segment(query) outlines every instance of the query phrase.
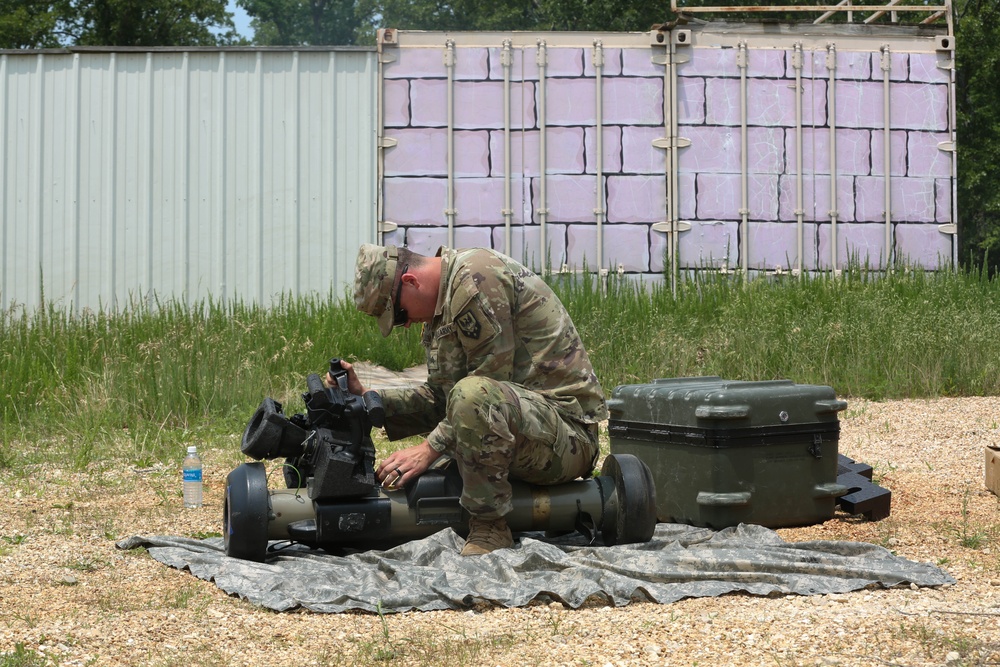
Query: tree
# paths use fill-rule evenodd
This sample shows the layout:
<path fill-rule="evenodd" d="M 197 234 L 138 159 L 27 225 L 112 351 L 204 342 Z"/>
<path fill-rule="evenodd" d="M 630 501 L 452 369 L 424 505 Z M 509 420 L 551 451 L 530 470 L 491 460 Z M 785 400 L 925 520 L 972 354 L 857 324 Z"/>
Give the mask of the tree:
<path fill-rule="evenodd" d="M 355 45 L 361 21 L 354 0 L 237 0 L 237 4 L 244 9 L 251 18 L 255 34 L 255 43 L 262 45 Z"/>
<path fill-rule="evenodd" d="M 0 48 L 9 49 L 26 49 L 56 47 L 60 45 L 56 31 L 59 15 L 55 2 L 48 0 L 0 0 Z"/>
<path fill-rule="evenodd" d="M 376 28 L 383 27 L 416 30 L 524 30 L 557 31 L 565 30 L 646 31 L 653 25 L 667 20 L 669 12 L 662 1 L 644 0 L 609 0 L 603 3 L 590 0 L 517 0 L 490 3 L 477 0 L 359 0 L 359 13 L 365 17 L 365 36 L 371 40 Z"/>
<path fill-rule="evenodd" d="M 199 46 L 233 42 L 236 36 L 231 14 L 226 9 L 226 0 L 62 0 L 66 10 L 64 17 L 71 40 L 75 45 L 150 46 Z"/>
<path fill-rule="evenodd" d="M 958 149 L 958 211 L 960 222 L 960 251 L 962 260 L 978 265 L 982 262 L 994 272 L 1000 266 L 1000 186 L 997 166 L 1000 162 L 1000 118 L 996 115 L 1000 105 L 1000 9 L 995 0 L 963 0 L 956 5 L 957 127 Z"/>

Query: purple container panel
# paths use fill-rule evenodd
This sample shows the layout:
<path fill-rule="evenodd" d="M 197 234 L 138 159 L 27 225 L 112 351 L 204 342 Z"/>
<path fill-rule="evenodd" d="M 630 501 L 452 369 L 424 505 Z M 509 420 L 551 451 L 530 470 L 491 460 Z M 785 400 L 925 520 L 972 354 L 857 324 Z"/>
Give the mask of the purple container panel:
<path fill-rule="evenodd" d="M 566 262 L 566 225 L 547 225 L 547 234 L 546 243 L 548 250 L 544 255 L 540 249 L 541 228 L 537 225 L 526 226 L 512 227 L 511 232 L 511 241 L 512 247 L 510 255 L 532 270 L 539 271 L 543 264 L 558 269 Z M 492 240 L 495 248 L 502 252 L 504 248 L 504 227 L 493 228 Z"/>
<path fill-rule="evenodd" d="M 665 51 L 661 48 L 628 48 L 622 49 L 622 63 L 621 74 L 628 76 L 651 77 L 663 77 L 665 73 L 665 66 L 661 64 L 656 64 L 652 62 L 653 55 L 662 55 Z"/>
<path fill-rule="evenodd" d="M 613 77 L 602 80 L 604 84 L 603 101 L 603 122 L 608 125 L 663 125 L 664 121 L 663 107 L 664 103 L 662 78 Z"/>
<path fill-rule="evenodd" d="M 921 222 L 934 222 L 936 218 L 936 200 L 937 194 L 934 180 L 925 178 L 895 178 L 890 180 L 891 216 L 892 221 Z M 878 177 L 858 177 L 856 183 L 856 219 L 860 222 L 879 222 L 885 220 L 885 179 Z"/>
<path fill-rule="evenodd" d="M 918 266 L 925 269 L 933 270 L 951 265 L 953 236 L 941 233 L 936 225 L 900 224 L 895 226 L 896 259 L 905 263 Z"/>
<path fill-rule="evenodd" d="M 612 223 L 651 223 L 666 219 L 666 191 L 667 185 L 666 176 L 661 174 L 657 176 L 647 176 L 643 175 L 611 176 L 607 177 L 607 222 Z"/>
<path fill-rule="evenodd" d="M 753 127 L 748 129 L 747 136 L 747 164 L 748 172 L 752 174 L 780 174 L 785 172 L 785 131 L 781 128 Z"/>
<path fill-rule="evenodd" d="M 454 77 L 456 81 L 467 80 L 481 81 L 487 79 L 489 74 L 489 53 L 487 48 L 481 47 L 455 48 L 455 70 Z M 441 57 L 443 62 L 444 54 L 444 49 L 442 49 Z"/>
<path fill-rule="evenodd" d="M 952 196 L 953 192 L 951 179 L 937 179 L 935 182 L 936 196 L 936 221 L 939 223 L 949 223 L 954 222 L 952 206 Z"/>
<path fill-rule="evenodd" d="M 650 234 L 649 250 L 650 254 L 650 271 L 661 273 L 665 271 L 669 266 L 667 254 L 669 235 L 661 232 L 651 231 Z"/>
<path fill-rule="evenodd" d="M 444 63 L 444 44 L 439 47 L 416 47 L 395 49 L 393 52 L 396 57 L 395 61 L 387 63 L 383 66 L 383 76 L 388 79 L 405 78 L 447 78 L 447 69 Z"/>
<path fill-rule="evenodd" d="M 679 78 L 677 84 L 677 114 L 679 123 L 685 125 L 699 125 L 705 123 L 706 117 L 705 78 Z"/>
<path fill-rule="evenodd" d="M 839 223 L 837 227 L 837 269 L 844 269 L 852 262 L 875 269 L 884 267 L 883 251 L 885 244 L 884 238 L 885 232 L 883 224 Z M 819 225 L 818 260 L 818 268 L 822 270 L 830 270 L 830 251 L 831 225 Z"/>
<path fill-rule="evenodd" d="M 747 255 L 749 268 L 765 270 L 790 270 L 796 267 L 798 260 L 797 225 L 788 223 L 758 222 L 749 226 Z M 803 251 L 805 256 L 803 260 L 804 268 L 808 263 L 805 258 L 812 254 L 808 250 L 813 241 L 804 235 Z"/>
<path fill-rule="evenodd" d="M 943 150 L 939 147 L 942 143 L 950 141 L 950 135 L 946 133 L 914 132 L 909 132 L 906 137 L 907 175 L 915 177 L 925 177 L 950 178 L 952 171 L 953 152 Z"/>
<path fill-rule="evenodd" d="M 410 115 L 409 80 L 386 80 L 383 85 L 383 120 L 385 127 L 406 127 L 410 122 Z"/>
<path fill-rule="evenodd" d="M 388 177 L 383 180 L 384 210 L 384 219 L 404 226 L 421 225 L 438 225 L 447 224 L 444 212 L 447 202 L 447 180 L 442 178 L 414 178 Z"/>
<path fill-rule="evenodd" d="M 427 128 L 423 129 L 405 129 L 386 131 L 386 137 L 398 139 L 398 144 L 384 152 L 384 168 L 386 176 L 447 176 L 447 131 L 443 128 Z M 455 156 L 455 177 L 481 177 L 489 175 L 489 133 L 485 131 L 458 131 L 454 133 Z"/>
<path fill-rule="evenodd" d="M 602 168 L 605 173 L 617 173 L 623 171 L 623 130 L 628 131 L 634 128 L 615 126 L 605 126 L 602 131 L 603 141 L 603 157 Z M 586 174 L 596 174 L 597 163 L 596 128 L 587 127 L 585 131 L 585 138 Z"/>
<path fill-rule="evenodd" d="M 502 129 L 504 125 L 503 82 L 466 81 L 454 83 L 454 122 L 456 128 L 479 128 Z M 535 127 L 533 87 L 530 83 L 511 86 L 511 122 L 514 127 Z"/>
<path fill-rule="evenodd" d="M 720 173 L 739 174 L 741 169 L 741 134 L 739 128 L 728 128 L 704 126 L 684 126 L 679 128 L 679 135 L 691 140 L 691 145 L 680 149 L 678 153 L 678 173 Z"/>
<path fill-rule="evenodd" d="M 603 48 L 604 60 L 602 71 L 603 76 L 618 76 L 622 74 L 622 62 L 623 48 Z M 588 49 L 585 54 L 583 75 L 589 77 L 596 76 L 597 71 L 593 64 L 593 49 Z M 660 74 L 663 75 L 662 68 Z"/>
<path fill-rule="evenodd" d="M 584 172 L 585 163 L 584 150 L 584 128 L 551 127 L 547 129 L 546 140 L 547 165 L 546 172 L 550 174 L 579 174 Z M 511 143 L 511 175 L 540 176 L 540 131 L 534 130 L 525 132 L 518 131 L 512 132 Z M 490 131 L 491 176 L 504 176 L 504 131 Z"/>
<path fill-rule="evenodd" d="M 890 131 L 890 176 L 894 177 L 905 176 L 907 172 L 907 131 Z M 884 130 L 872 130 L 871 135 L 871 176 L 884 176 L 885 172 L 884 148 L 885 134 Z"/>
<path fill-rule="evenodd" d="M 762 221 L 778 221 L 779 191 L 779 179 L 778 175 L 750 174 L 747 181 L 749 212 L 749 219 L 755 223 Z"/>
<path fill-rule="evenodd" d="M 871 78 L 872 70 L 872 54 L 864 52 L 853 52 L 838 50 L 836 58 L 835 80 L 867 80 Z M 803 77 L 818 79 L 828 79 L 829 71 L 826 66 L 827 54 L 826 50 L 805 51 L 803 61 Z M 795 71 L 790 57 L 786 66 L 786 78 L 795 79 Z"/>
<path fill-rule="evenodd" d="M 457 129 L 502 129 L 504 124 L 503 82 L 459 81 L 454 84 L 454 122 Z M 410 83 L 411 107 L 411 125 L 425 127 L 447 127 L 447 81 L 435 79 L 414 80 Z M 511 122 L 514 127 L 535 127 L 534 102 L 534 89 L 532 84 L 521 84 L 511 87 Z"/>
<path fill-rule="evenodd" d="M 625 224 L 623 225 L 604 225 L 603 230 L 605 266 L 615 271 L 620 265 L 628 272 L 644 272 L 650 269 L 650 227 L 646 224 Z"/>
<path fill-rule="evenodd" d="M 692 60 L 677 67 L 679 135 L 692 143 L 679 151 L 677 213 L 694 227 L 680 236 L 680 262 L 688 269 L 737 263 L 741 194 L 740 86 L 735 49 L 685 47 Z M 604 255 L 611 269 L 621 262 L 630 271 L 661 273 L 668 235 L 650 230 L 648 224 L 666 219 L 667 152 L 651 144 L 662 137 L 664 68 L 650 61 L 659 48 L 605 49 L 603 168 L 607 215 Z M 946 55 L 893 53 L 890 77 L 892 219 L 896 227 L 897 254 L 939 267 L 939 255 L 950 259 L 952 238 L 937 231 L 936 223 L 952 222 L 952 154 L 938 146 L 951 140 L 947 125 L 949 72 L 937 66 Z M 446 236 L 445 193 L 446 175 L 446 80 L 442 48 L 401 49 L 399 62 L 387 64 L 384 95 L 386 134 L 400 143 L 385 151 L 385 218 L 405 226 L 405 237 L 429 245 L 432 234 L 421 226 L 438 226 Z M 547 135 L 548 252 L 553 267 L 596 254 L 597 161 L 596 156 L 596 87 L 591 48 L 548 48 Z M 748 54 L 748 196 L 751 269 L 795 265 L 796 153 L 794 71 L 790 51 L 752 48 Z M 878 265 L 884 241 L 883 87 L 879 53 L 837 51 L 837 199 L 839 263 L 846 264 L 849 251 Z M 504 145 L 500 48 L 459 49 L 456 58 L 456 237 L 503 245 Z M 830 224 L 830 138 L 827 124 L 827 52 L 807 52 L 803 69 L 803 215 L 805 222 L 804 267 L 828 269 Z M 540 255 L 539 238 L 538 220 L 540 160 L 536 114 L 538 95 L 536 48 L 514 48 L 512 161 L 515 256 Z"/>
<path fill-rule="evenodd" d="M 596 81 L 592 79 L 553 79 L 546 82 L 546 124 L 550 126 L 566 125 L 571 126 L 596 126 Z"/>
<path fill-rule="evenodd" d="M 588 175 L 579 176 L 553 175 L 546 179 L 547 208 L 549 209 L 548 222 L 597 222 L 594 210 L 596 203 L 597 187 L 596 176 Z M 538 222 L 540 184 L 537 178 L 532 178 L 532 208 L 534 212 L 534 222 Z"/>
<path fill-rule="evenodd" d="M 504 224 L 503 212 L 505 197 L 505 183 L 503 178 L 460 178 L 454 180 L 454 201 L 456 212 L 455 225 L 489 225 Z"/>
<path fill-rule="evenodd" d="M 736 64 L 737 49 L 703 48 L 695 47 L 684 51 L 690 54 L 690 58 L 688 62 L 677 65 L 677 73 L 679 77 L 708 77 L 712 78 L 729 77 L 740 78 L 740 70 Z"/>
<path fill-rule="evenodd" d="M 741 218 L 739 211 L 741 204 L 741 176 L 737 174 L 724 174 L 702 173 L 697 175 L 696 182 L 696 218 L 703 220 L 737 220 Z"/>
<path fill-rule="evenodd" d="M 523 48 L 512 48 L 512 65 L 510 71 L 511 81 L 538 81 L 538 75 L 536 60 L 537 49 L 533 47 L 525 47 Z M 502 47 L 490 47 L 488 50 L 490 79 L 500 81 L 504 80 L 504 69 L 502 63 Z"/>
<path fill-rule="evenodd" d="M 428 127 L 447 127 L 447 82 L 439 79 L 419 79 L 410 82 L 411 115 L 411 124 L 415 126 Z"/>
<path fill-rule="evenodd" d="M 569 77 L 582 77 L 584 70 L 584 63 L 591 58 L 591 50 L 574 47 L 555 47 L 549 46 L 546 51 L 547 58 L 546 67 L 546 78 Z"/>
<path fill-rule="evenodd" d="M 910 61 L 909 78 L 910 82 L 945 84 L 950 83 L 950 69 L 943 69 L 937 65 L 942 64 L 949 64 L 952 59 L 951 52 L 942 52 L 949 55 L 928 54 L 918 53 L 910 54 Z"/>
<path fill-rule="evenodd" d="M 831 218 L 830 175 L 804 175 L 802 186 L 802 208 L 804 221 L 829 222 Z M 779 189 L 779 220 L 787 222 L 797 222 L 796 210 L 797 202 L 797 176 L 785 175 L 780 178 Z M 854 178 L 850 176 L 839 176 L 837 180 L 837 213 L 839 221 L 854 221 Z"/>
<path fill-rule="evenodd" d="M 604 247 L 603 268 L 616 269 L 619 263 L 623 265 L 626 271 L 647 271 L 649 267 L 649 228 L 645 225 L 603 225 Z M 597 267 L 597 225 L 576 224 L 567 226 L 567 263 L 574 269 L 582 269 L 585 265 L 590 269 Z"/>
<path fill-rule="evenodd" d="M 870 175 L 872 163 L 872 132 L 868 130 L 839 129 L 836 135 L 836 145 L 837 155 L 836 166 L 838 174 L 863 175 Z M 827 128 L 803 128 L 803 174 L 830 174 L 830 134 Z M 795 129 L 786 129 L 785 134 L 788 165 L 785 173 L 793 175 L 798 173 L 796 142 L 797 134 Z"/>
<path fill-rule="evenodd" d="M 412 250 L 420 254 L 429 255 L 434 255 L 439 247 L 448 245 L 448 232 L 447 227 L 412 227 L 405 230 L 406 245 Z M 492 230 L 486 227 L 460 227 L 456 226 L 454 230 L 454 248 L 490 247 Z"/>
<path fill-rule="evenodd" d="M 678 242 L 678 253 L 679 265 L 683 268 L 718 268 L 724 265 L 731 267 L 737 266 L 739 261 L 739 223 L 719 221 L 692 221 L 690 230 L 680 234 Z M 654 234 L 655 237 L 667 235 Z"/>
<path fill-rule="evenodd" d="M 620 171 L 632 174 L 662 174 L 666 172 L 668 155 L 666 150 L 653 146 L 653 141 L 664 137 L 665 133 L 664 128 L 656 126 L 646 127 L 626 126 L 622 128 L 615 128 L 620 134 L 619 147 L 620 151 L 618 159 L 621 165 Z M 608 144 L 605 138 L 605 152 L 608 153 Z M 608 168 L 604 171 L 616 171 Z M 607 136 L 607 128 L 604 135 Z"/>
<path fill-rule="evenodd" d="M 749 48 L 747 59 L 748 64 L 747 75 L 751 78 L 783 78 L 786 67 L 786 62 L 790 61 L 790 51 L 771 49 Z"/>
<path fill-rule="evenodd" d="M 678 173 L 677 206 L 677 211 L 680 220 L 693 220 L 696 216 L 697 201 L 696 194 L 696 174 L 690 173 Z"/>

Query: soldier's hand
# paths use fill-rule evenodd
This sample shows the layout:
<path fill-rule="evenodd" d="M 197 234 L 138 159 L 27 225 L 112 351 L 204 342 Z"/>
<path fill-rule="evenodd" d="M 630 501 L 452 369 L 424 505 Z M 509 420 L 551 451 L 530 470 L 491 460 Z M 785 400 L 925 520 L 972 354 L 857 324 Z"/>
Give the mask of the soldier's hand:
<path fill-rule="evenodd" d="M 424 439 L 422 443 L 390 454 L 386 459 L 382 461 L 376 470 L 376 475 L 384 488 L 391 489 L 401 488 L 407 483 L 421 475 L 440 457 L 440 453 L 431 448 L 428 441 Z"/>
<path fill-rule="evenodd" d="M 351 394 L 362 395 L 367 391 L 358 377 L 353 365 L 341 359 L 341 366 L 347 374 L 348 380 L 348 389 Z M 336 386 L 336 381 L 328 371 L 326 378 L 326 382 L 328 386 Z"/>

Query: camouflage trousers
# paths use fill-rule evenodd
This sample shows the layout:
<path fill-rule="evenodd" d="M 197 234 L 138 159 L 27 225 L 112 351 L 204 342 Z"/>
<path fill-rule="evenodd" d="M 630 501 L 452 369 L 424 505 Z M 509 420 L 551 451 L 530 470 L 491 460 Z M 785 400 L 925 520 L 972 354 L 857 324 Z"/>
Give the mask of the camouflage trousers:
<path fill-rule="evenodd" d="M 472 514 L 485 518 L 501 517 L 512 510 L 511 479 L 545 485 L 561 483 L 589 475 L 595 465 L 599 451 L 597 424 L 586 424 L 565 418 L 540 395 L 515 384 L 470 375 L 459 381 L 450 392 L 447 403 L 447 416 L 454 430 L 455 446 L 454 456 L 463 480 L 462 506 Z"/>

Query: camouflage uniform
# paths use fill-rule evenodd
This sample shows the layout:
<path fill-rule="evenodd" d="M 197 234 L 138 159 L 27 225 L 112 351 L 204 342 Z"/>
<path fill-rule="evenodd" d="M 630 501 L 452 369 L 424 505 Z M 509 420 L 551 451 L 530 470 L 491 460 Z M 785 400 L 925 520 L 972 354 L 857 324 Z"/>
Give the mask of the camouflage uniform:
<path fill-rule="evenodd" d="M 563 305 L 545 282 L 516 261 L 489 249 L 456 250 L 441 248 L 442 273 L 434 319 L 424 327 L 422 342 L 427 352 L 428 382 L 415 388 L 394 388 L 379 390 L 386 407 L 386 430 L 390 440 L 425 433 L 431 447 L 456 459 L 463 481 L 462 505 L 473 514 L 485 518 L 502 517 L 512 509 L 509 477 L 537 484 L 554 484 L 589 475 L 598 457 L 597 423 L 608 417 L 604 395 L 578 333 Z M 392 311 L 388 299 L 396 266 L 372 271 L 362 256 L 380 251 L 387 258 L 396 250 L 366 246 L 359 255 L 356 298 L 359 309 L 387 320 L 380 307 Z M 388 272 L 390 289 L 365 287 L 364 280 L 384 281 Z"/>

